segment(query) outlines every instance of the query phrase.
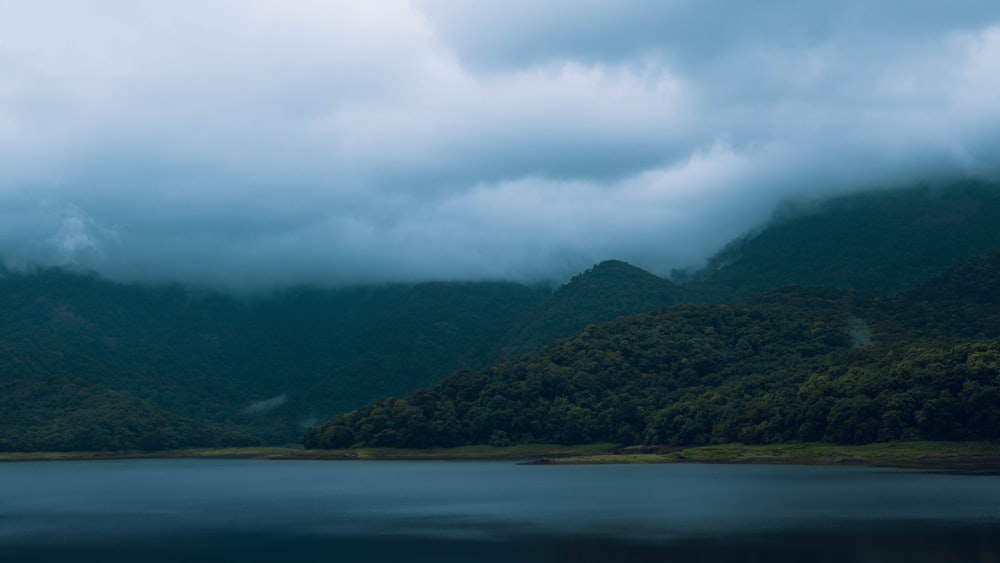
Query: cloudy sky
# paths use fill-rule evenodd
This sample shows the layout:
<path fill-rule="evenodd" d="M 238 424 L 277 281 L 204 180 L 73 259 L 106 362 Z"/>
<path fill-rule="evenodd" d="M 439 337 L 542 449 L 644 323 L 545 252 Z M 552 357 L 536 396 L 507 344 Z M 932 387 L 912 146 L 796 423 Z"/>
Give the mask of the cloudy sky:
<path fill-rule="evenodd" d="M 603 259 L 620 258 L 658 273 L 696 263 L 730 239 L 762 222 L 779 201 L 954 177 L 999 178 L 1000 167 L 1000 3 L 989 1 L 869 0 L 794 1 L 638 0 L 372 0 L 0 0 L 0 258 L 11 268 L 58 265 L 88 268 L 118 280 L 167 281 L 236 288 L 434 279 L 560 280 Z"/>

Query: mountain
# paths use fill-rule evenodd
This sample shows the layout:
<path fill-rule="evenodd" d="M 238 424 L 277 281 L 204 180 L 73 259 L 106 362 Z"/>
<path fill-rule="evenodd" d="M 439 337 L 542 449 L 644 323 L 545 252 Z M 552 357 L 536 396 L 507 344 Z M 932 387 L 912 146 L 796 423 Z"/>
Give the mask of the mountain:
<path fill-rule="evenodd" d="M 178 286 L 158 287 L 116 284 L 91 275 L 55 269 L 26 273 L 5 271 L 0 274 L 0 449 L 157 449 L 178 447 L 284 443 L 299 440 L 305 426 L 381 397 L 406 393 L 437 383 L 456 370 L 480 367 L 571 334 L 587 324 L 673 302 L 678 292 L 673 284 L 621 262 L 607 262 L 594 267 L 553 293 L 549 289 L 502 282 L 432 283 L 327 289 L 301 287 L 250 299 L 239 299 L 221 294 L 192 292 Z"/>
<path fill-rule="evenodd" d="M 1000 252 L 993 252 L 973 258 L 918 286 L 899 294 L 896 299 L 886 304 L 897 319 L 909 319 L 909 324 L 923 333 L 932 334 L 940 338 L 947 338 L 958 335 L 979 339 L 1000 338 L 1000 293 L 997 288 L 1000 277 Z"/>
<path fill-rule="evenodd" d="M 310 422 L 363 404 L 383 395 L 405 393 L 439 381 L 442 373 L 487 365 L 495 359 L 486 350 L 514 321 L 545 299 L 550 291 L 511 283 L 426 284 L 329 290 L 300 288 L 248 301 L 219 294 L 195 294 L 178 287 L 146 287 L 116 284 L 88 275 L 55 270 L 28 273 L 3 272 L 0 285 L 0 446 L 12 449 L 116 449 L 270 443 L 296 441 Z M 156 440 L 157 434 L 169 434 L 170 439 Z"/>
<path fill-rule="evenodd" d="M 733 301 L 773 287 L 788 285 L 814 285 L 891 293 L 907 289 L 964 260 L 1000 248 L 1000 186 L 989 184 L 960 183 L 944 187 L 923 187 L 860 193 L 814 202 L 787 203 L 777 211 L 773 220 L 761 229 L 735 240 L 713 257 L 705 268 L 692 274 L 676 276 L 690 289 L 696 289 L 712 301 Z"/>
<path fill-rule="evenodd" d="M 1000 251 L 967 262 L 909 292 L 888 299 L 873 293 L 832 289 L 790 287 L 769 291 L 736 305 L 680 305 L 588 327 L 574 337 L 546 347 L 542 352 L 499 363 L 486 369 L 455 374 L 441 384 L 401 399 L 383 399 L 309 429 L 304 440 L 306 447 L 335 448 L 357 445 L 417 447 L 546 442 L 567 444 L 606 441 L 628 444 L 703 444 L 717 442 L 771 443 L 797 440 L 854 443 L 901 439 L 1000 439 L 1000 308 L 990 306 L 1000 288 L 1000 277 L 995 276 Z M 963 320 L 945 328 L 926 325 L 927 317 Z"/>
<path fill-rule="evenodd" d="M 598 264 L 586 271 L 573 277 L 570 281 L 556 290 L 551 297 L 516 323 L 503 339 L 500 356 L 513 357 L 524 353 L 536 351 L 555 340 L 568 337 L 590 324 L 610 320 L 620 316 L 647 311 L 691 299 L 690 292 L 675 284 L 622 261 L 610 260 Z"/>
<path fill-rule="evenodd" d="M 484 366 L 499 359 L 492 347 L 511 325 L 545 300 L 551 292 L 547 289 L 502 282 L 432 282 L 406 287 L 384 288 L 371 298 L 372 302 L 352 323 L 340 325 L 341 337 L 332 338 L 330 324 L 304 323 L 295 318 L 273 333 L 286 340 L 288 348 L 303 356 L 322 348 L 322 361 L 303 391 L 310 399 L 309 406 L 315 412 L 343 411 L 358 405 L 358 396 L 374 397 L 398 394 L 401 388 L 413 390 L 439 382 L 444 375 L 463 368 Z M 290 335 L 305 328 L 310 335 L 288 339 Z M 269 303 L 268 308 L 282 310 L 281 304 Z M 395 292 L 391 299 L 383 294 L 389 291 Z"/>
<path fill-rule="evenodd" d="M 503 360 L 515 362 L 554 343 L 577 342 L 581 330 L 636 313 L 651 313 L 682 303 L 732 303 L 796 317 L 795 303 L 808 312 L 817 306 L 808 290 L 755 293 L 785 284 L 824 284 L 844 290 L 879 290 L 893 296 L 843 291 L 840 296 L 865 313 L 821 322 L 848 323 L 852 342 L 878 341 L 880 333 L 921 340 L 964 334 L 983 340 L 996 334 L 996 317 L 984 318 L 976 312 L 995 309 L 995 262 L 971 263 L 912 290 L 912 285 L 987 247 L 1000 248 L 997 189 L 967 185 L 945 190 L 917 189 L 857 195 L 814 204 L 786 207 L 769 226 L 730 245 L 716 256 L 707 269 L 671 282 L 620 261 L 603 261 L 555 290 L 502 282 L 397 284 L 333 289 L 299 287 L 246 299 L 174 286 L 157 287 L 117 284 L 83 273 L 59 270 L 20 272 L 0 270 L 0 449 L 141 449 L 203 445 L 278 444 L 299 440 L 305 427 L 386 396 L 403 396 L 438 384 L 460 370 L 480 370 Z M 622 431 L 645 440 L 646 428 Z M 877 308 L 855 304 L 858 299 L 881 303 Z M 583 357 L 595 353 L 580 343 Z M 731 362 L 734 358 L 719 356 L 714 363 Z"/>

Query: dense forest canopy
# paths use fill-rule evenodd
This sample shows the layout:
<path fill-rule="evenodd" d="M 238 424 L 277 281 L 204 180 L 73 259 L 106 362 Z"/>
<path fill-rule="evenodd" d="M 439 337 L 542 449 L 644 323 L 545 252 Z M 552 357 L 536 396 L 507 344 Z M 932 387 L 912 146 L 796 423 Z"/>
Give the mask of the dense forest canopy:
<path fill-rule="evenodd" d="M 475 442 L 612 440 L 624 443 L 728 440 L 839 439 L 816 420 L 844 420 L 830 400 L 867 404 L 865 412 L 919 412 L 927 405 L 987 405 L 993 391 L 988 379 L 962 376 L 972 387 L 924 385 L 906 409 L 886 407 L 893 396 L 869 391 L 844 396 L 842 376 L 885 381 L 884 373 L 920 371 L 894 363 L 921 355 L 929 366 L 953 365 L 943 358 L 973 357 L 987 366 L 997 332 L 996 261 L 987 251 L 1000 248 L 1000 192 L 992 186 L 960 185 L 945 190 L 915 189 L 864 194 L 786 208 L 770 225 L 731 244 L 703 269 L 667 280 L 620 261 L 604 261 L 557 288 L 498 282 L 444 282 L 340 288 L 301 287 L 244 298 L 174 286 L 121 285 L 84 273 L 56 269 L 26 272 L 0 269 L 0 450 L 139 449 L 299 442 L 307 426 L 338 415 L 309 433 L 308 444 L 449 444 Z M 945 436 L 926 430 L 930 414 L 919 419 L 877 423 L 877 436 Z M 818 398 L 810 416 L 794 410 L 813 391 Z M 927 279 L 973 256 L 941 278 Z M 800 377 L 817 376 L 807 391 Z"/>
<path fill-rule="evenodd" d="M 958 266 L 913 290 L 888 299 L 872 293 L 795 287 L 773 290 L 737 305 L 680 305 L 589 327 L 572 338 L 547 346 L 542 352 L 507 361 L 483 370 L 458 373 L 437 386 L 400 399 L 384 399 L 308 430 L 306 447 L 341 448 L 355 445 L 417 447 L 546 442 L 569 444 L 603 441 L 631 444 L 773 443 L 791 441 L 829 441 L 847 443 L 915 439 L 951 440 L 1000 439 L 1000 251 Z"/>
<path fill-rule="evenodd" d="M 221 295 L 192 295 L 182 289 L 116 285 L 87 275 L 51 270 L 29 274 L 7 273 L 0 280 L 0 449 L 159 449 L 164 447 L 294 443 L 300 440 L 304 428 L 317 420 L 363 404 L 381 395 L 412 391 L 440 380 L 440 374 L 464 368 L 483 367 L 495 359 L 490 348 L 514 320 L 546 298 L 548 290 L 507 283 L 435 284 L 330 290 L 299 288 L 266 298 L 241 300 Z M 163 433 L 173 436 L 169 441 L 156 438 Z"/>
<path fill-rule="evenodd" d="M 706 268 L 693 272 L 675 272 L 675 278 L 700 289 L 710 301 L 741 299 L 757 292 L 786 285 L 812 285 L 893 293 L 909 288 L 968 258 L 1000 248 L 1000 230 L 996 226 L 1000 211 L 1000 189 L 995 185 L 966 182 L 951 185 L 946 188 L 928 186 L 904 190 L 873 191 L 816 201 L 789 201 L 775 212 L 775 217 L 766 227 L 733 241 L 709 260 Z"/>

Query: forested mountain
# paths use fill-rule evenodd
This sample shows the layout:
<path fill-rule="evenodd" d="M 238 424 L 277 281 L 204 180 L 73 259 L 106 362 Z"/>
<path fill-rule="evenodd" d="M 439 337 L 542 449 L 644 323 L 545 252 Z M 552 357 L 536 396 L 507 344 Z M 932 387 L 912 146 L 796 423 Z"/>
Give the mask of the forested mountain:
<path fill-rule="evenodd" d="M 304 439 L 307 447 L 337 448 L 354 445 L 420 447 L 509 442 L 699 444 L 718 442 L 772 443 L 796 440 L 822 440 L 849 443 L 902 439 L 1000 439 L 1000 312 L 996 296 L 1000 289 L 1000 251 L 960 265 L 913 290 L 891 298 L 856 291 L 791 287 L 769 291 L 737 305 L 679 305 L 596 325 L 541 351 L 478 371 L 460 372 L 439 385 L 402 399 L 384 399 L 311 428 Z"/>
<path fill-rule="evenodd" d="M 671 282 L 622 261 L 610 260 L 596 265 L 585 272 L 575 276 L 538 307 L 516 323 L 501 342 L 501 357 L 511 357 L 538 350 L 557 339 L 568 337 L 590 324 L 613 319 L 624 315 L 648 311 L 664 306 L 694 299 L 692 293 Z"/>
<path fill-rule="evenodd" d="M 386 396 L 401 396 L 437 384 L 459 371 L 537 362 L 542 356 L 519 357 L 565 338 L 544 353 L 561 347 L 573 356 L 629 359 L 627 350 L 607 345 L 620 337 L 585 340 L 619 326 L 631 332 L 636 313 L 659 315 L 684 338 L 673 345 L 648 335 L 624 337 L 626 342 L 664 345 L 656 354 L 679 354 L 700 337 L 712 351 L 717 344 L 704 331 L 709 327 L 745 330 L 776 342 L 756 360 L 792 370 L 801 346 L 817 348 L 809 358 L 858 352 L 837 338 L 810 340 L 817 322 L 853 331 L 853 339 L 895 346 L 911 341 L 949 347 L 957 335 L 984 340 L 997 337 L 996 319 L 980 313 L 996 309 L 996 257 L 983 257 L 909 291 L 901 291 L 954 263 L 1000 245 L 1000 197 L 992 187 L 968 186 L 940 192 L 922 189 L 861 195 L 782 212 L 773 224 L 728 246 L 707 268 L 678 285 L 620 261 L 603 261 L 556 289 L 497 282 L 449 282 L 328 289 L 300 287 L 246 299 L 183 288 L 124 285 L 71 271 L 0 272 L 0 449 L 142 449 L 299 441 L 306 426 Z M 657 401 L 674 397 L 692 371 L 679 370 L 679 388 L 655 391 L 615 416 L 648 417 Z M 896 292 L 895 296 L 828 290 L 801 290 L 764 293 L 747 301 L 752 292 L 789 283 Z M 707 365 L 738 369 L 739 358 L 721 348 L 687 367 L 700 375 Z M 615 435 L 644 442 L 656 435 L 636 418 Z M 758 315 L 788 319 L 781 326 L 733 325 L 726 315 L 748 322 Z M 521 440 L 529 433 L 511 428 L 476 439 Z M 680 303 L 731 303 L 736 309 L 685 306 L 662 309 Z M 564 358 L 555 364 L 587 374 L 586 366 Z M 713 371 L 704 377 L 738 381 L 730 371 Z M 546 425 L 577 418 L 553 412 Z M 358 441 L 385 443 L 384 438 L 357 434 Z M 482 370 L 455 377 L 485 377 Z M 531 433 L 535 439 L 558 439 L 543 433 Z M 569 395 L 559 408 L 576 405 Z"/>
<path fill-rule="evenodd" d="M 157 288 L 115 284 L 87 275 L 52 270 L 25 274 L 6 272 L 0 278 L 0 449 L 110 449 L 297 442 L 307 424 L 386 394 L 408 392 L 439 381 L 444 374 L 463 368 L 481 367 L 494 360 L 487 349 L 521 316 L 548 297 L 548 290 L 507 283 L 433 284 L 328 290 L 300 288 L 247 301 L 216 294 L 196 295 L 177 287 Z"/>
<path fill-rule="evenodd" d="M 890 293 L 907 289 L 968 258 L 1000 248 L 1000 186 L 968 183 L 934 188 L 927 187 L 870 192 L 839 197 L 817 202 L 790 202 L 780 208 L 771 222 L 760 230 L 735 240 L 711 259 L 705 268 L 691 275 L 679 275 L 689 288 L 696 288 L 711 301 L 732 301 L 770 288 L 788 285 L 813 285 L 851 289 L 871 290 Z"/>
<path fill-rule="evenodd" d="M 0 278 L 0 450 L 160 449 L 176 447 L 298 442 L 305 427 L 339 412 L 353 409 L 381 396 L 398 395 L 440 382 L 445 376 L 462 368 L 477 368 L 571 334 L 588 324 L 673 302 L 679 292 L 673 284 L 621 262 L 608 262 L 580 275 L 554 293 L 547 288 L 495 282 L 398 285 L 336 289 L 294 288 L 273 295 L 244 299 L 174 287 L 148 287 L 116 284 L 85 274 L 50 269 L 31 273 L 3 272 Z"/>

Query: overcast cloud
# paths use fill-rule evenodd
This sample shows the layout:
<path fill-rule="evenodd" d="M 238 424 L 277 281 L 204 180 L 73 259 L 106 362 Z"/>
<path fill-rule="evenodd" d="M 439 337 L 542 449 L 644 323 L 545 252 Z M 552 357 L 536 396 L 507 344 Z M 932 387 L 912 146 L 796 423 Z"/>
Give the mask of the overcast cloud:
<path fill-rule="evenodd" d="M 434 279 L 562 280 L 602 259 L 621 258 L 657 273 L 694 264 L 734 237 L 765 220 L 779 201 L 954 177 L 999 178 L 1000 167 L 1000 6 L 995 0 L 882 2 L 870 0 L 741 2 L 650 0 L 451 1 L 209 0 L 166 2 L 155 0 L 0 0 L 0 258 L 10 267 L 61 265 L 92 269 L 117 280 L 166 281 L 246 289 L 301 283 L 333 284 Z"/>

